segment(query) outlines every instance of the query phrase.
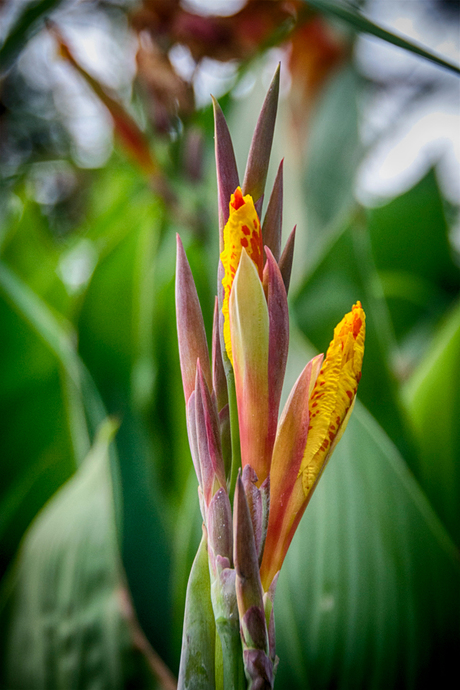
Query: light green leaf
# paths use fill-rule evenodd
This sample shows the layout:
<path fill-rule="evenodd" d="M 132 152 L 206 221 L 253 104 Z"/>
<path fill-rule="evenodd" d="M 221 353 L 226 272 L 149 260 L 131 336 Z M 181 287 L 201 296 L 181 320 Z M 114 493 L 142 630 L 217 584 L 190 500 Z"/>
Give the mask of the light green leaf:
<path fill-rule="evenodd" d="M 368 19 L 355 7 L 348 3 L 335 0 L 307 0 L 308 5 L 320 11 L 344 21 L 350 26 L 360 32 L 367 33 L 408 51 L 425 58 L 455 73 L 460 74 L 460 68 L 425 48 L 409 40 L 399 36 L 387 30 Z"/>
<path fill-rule="evenodd" d="M 42 510 L 25 535 L 16 566 L 9 577 L 8 626 L 3 613 L 2 627 L 7 632 L 5 658 L 5 687 L 32 690 L 80 688 L 124 688 L 128 677 L 127 655 L 132 645 L 127 623 L 123 614 L 125 596 L 119 564 L 109 463 L 109 444 L 117 427 L 110 419 L 104 424 L 90 453 L 78 471 L 59 491 Z"/>
<path fill-rule="evenodd" d="M 357 403 L 348 427 L 334 454 L 300 524 L 281 572 L 275 600 L 275 615 L 280 663 L 277 678 L 277 688 L 321 690 L 327 688 L 358 690 L 427 687 L 444 687 L 455 668 L 456 656 L 453 652 L 460 642 L 460 563 L 456 549 L 395 447 L 366 410 Z"/>
<path fill-rule="evenodd" d="M 460 427 L 459 420 L 460 398 L 460 304 L 459 302 L 442 325 L 424 360 L 420 364 L 407 385 L 405 392 L 405 397 L 415 428 L 419 445 L 419 464 L 414 469 L 420 482 L 457 544 L 460 544 Z"/>

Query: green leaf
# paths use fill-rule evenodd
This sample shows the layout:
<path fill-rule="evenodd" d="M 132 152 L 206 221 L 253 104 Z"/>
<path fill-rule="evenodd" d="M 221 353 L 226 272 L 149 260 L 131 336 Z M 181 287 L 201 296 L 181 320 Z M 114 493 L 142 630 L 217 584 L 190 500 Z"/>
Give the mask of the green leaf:
<path fill-rule="evenodd" d="M 372 690 L 392 688 L 447 687 L 456 664 L 456 650 L 460 641 L 460 563 L 457 551 L 395 447 L 366 410 L 358 403 L 345 433 L 334 454 L 298 528 L 280 575 L 275 601 L 277 648 L 280 661 L 276 682 L 276 688 L 303 689 Z"/>
<path fill-rule="evenodd" d="M 23 8 L 0 49 L 0 70 L 3 71 L 9 67 L 20 52 L 29 38 L 36 33 L 43 25 L 45 16 L 60 4 L 63 0 L 33 0 L 26 3 Z"/>
<path fill-rule="evenodd" d="M 308 136 L 305 158 L 306 166 L 303 187 L 307 206 L 309 239 L 308 252 L 308 261 L 311 265 L 312 258 L 330 237 L 330 232 L 337 228 L 355 204 L 353 191 L 355 174 L 363 152 L 358 130 L 358 100 L 361 83 L 358 75 L 354 69 L 348 65 L 334 76 L 327 85 L 314 112 Z"/>
<path fill-rule="evenodd" d="M 174 657 L 171 646 L 172 624 L 171 550 L 169 546 L 172 530 L 174 504 L 168 502 L 164 486 L 173 487 L 177 469 L 188 461 L 185 424 L 170 427 L 170 419 L 184 410 L 176 345 L 171 348 L 172 332 L 176 338 L 174 307 L 174 253 L 168 254 L 166 265 L 169 272 L 167 279 L 172 302 L 164 304 L 162 291 L 164 287 L 158 274 L 158 245 L 161 229 L 161 218 L 158 203 L 146 186 L 133 191 L 136 205 L 120 204 L 119 195 L 111 196 L 110 181 L 105 180 L 104 192 L 108 205 L 104 208 L 98 206 L 91 232 L 92 239 L 104 249 L 83 299 L 78 324 L 80 353 L 95 379 L 109 413 L 119 416 L 122 420 L 117 440 L 123 511 L 121 545 L 122 559 L 138 619 L 149 641 L 168 664 L 174 665 Z M 157 310 L 167 310 L 167 326 L 156 321 Z M 117 241 L 110 241 L 110 224 L 114 220 Z M 174 380 L 169 377 L 172 360 L 177 369 Z M 168 403 L 171 395 L 179 401 L 174 407 Z M 177 448 L 184 448 L 186 453 L 179 454 Z M 115 187 L 119 187 L 120 181 L 117 175 Z"/>
<path fill-rule="evenodd" d="M 368 223 L 373 255 L 391 317 L 396 336 L 400 344 L 405 344 L 408 358 L 405 367 L 411 366 L 413 357 L 419 357 L 428 341 L 427 332 L 442 316 L 460 289 L 460 270 L 453 260 L 443 202 L 434 170 L 432 170 L 411 189 L 383 206 L 371 210 L 368 214 Z"/>
<path fill-rule="evenodd" d="M 215 651 L 216 631 L 211 600 L 211 590 L 206 538 L 203 534 L 191 571 L 187 588 L 181 657 L 178 685 L 178 690 L 213 690 L 215 686 Z"/>
<path fill-rule="evenodd" d="M 104 415 L 98 394 L 75 349 L 72 327 L 52 310 L 45 302 L 5 264 L 0 264 L 0 321 L 4 335 L 2 342 L 0 398 L 0 408 L 5 431 L 2 436 L 2 454 L 9 461 L 4 463 L 0 496 L 0 537 L 2 541 L 2 572 L 16 549 L 23 532 L 42 505 L 74 471 L 77 464 L 83 460 L 90 444 L 90 434 Z"/>
<path fill-rule="evenodd" d="M 460 75 L 460 68 L 423 47 L 407 39 L 401 37 L 387 30 L 363 16 L 356 7 L 344 2 L 339 2 L 336 0 L 306 0 L 309 6 L 344 21 L 355 30 L 372 35 L 385 41 L 431 61 L 438 65 Z"/>
<path fill-rule="evenodd" d="M 419 463 L 414 469 L 420 482 L 457 544 L 460 544 L 460 427 L 459 420 L 460 398 L 460 303 L 458 303 L 445 320 L 425 357 L 406 386 L 405 399 L 415 427 L 419 448 Z"/>
<path fill-rule="evenodd" d="M 109 461 L 109 444 L 117 427 L 110 419 L 102 426 L 92 450 L 74 477 L 67 482 L 42 510 L 26 534 L 14 569 L 2 595 L 9 594 L 7 610 L 3 613 L 2 629 L 7 631 L 3 682 L 7 688 L 82 688 L 95 687 L 124 688 L 133 670 L 127 662 L 131 652 L 132 642 L 124 612 L 124 594 L 118 554 Z"/>

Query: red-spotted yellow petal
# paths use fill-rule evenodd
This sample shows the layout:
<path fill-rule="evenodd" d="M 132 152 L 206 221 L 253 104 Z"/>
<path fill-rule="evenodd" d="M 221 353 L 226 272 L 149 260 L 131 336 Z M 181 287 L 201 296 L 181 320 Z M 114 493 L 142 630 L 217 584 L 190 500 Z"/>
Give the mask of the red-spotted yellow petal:
<path fill-rule="evenodd" d="M 334 337 L 329 346 L 325 360 L 315 385 L 309 404 L 310 421 L 307 442 L 299 473 L 301 475 L 304 494 L 308 495 L 332 450 L 342 435 L 349 417 L 348 413 L 355 397 L 360 378 L 364 351 L 365 325 L 365 314 L 359 301 L 334 329 Z"/>
<path fill-rule="evenodd" d="M 318 375 L 320 357 L 311 361 L 299 378 L 288 401 L 278 426 L 270 474 L 270 514 L 264 553 L 260 571 L 263 587 L 267 590 L 281 566 L 297 527 L 325 466 L 334 448 L 344 431 L 352 411 L 358 383 L 360 379 L 364 347 L 365 315 L 358 301 L 336 328 L 324 362 Z"/>
<path fill-rule="evenodd" d="M 257 268 L 260 280 L 263 276 L 263 250 L 261 229 L 258 215 L 255 209 L 253 200 L 250 195 L 243 196 L 239 186 L 231 197 L 229 208 L 229 218 L 224 228 L 224 249 L 220 256 L 225 272 L 222 282 L 224 290 L 224 296 L 222 310 L 224 317 L 224 341 L 228 356 L 233 366 L 233 357 L 231 343 L 229 313 L 229 301 L 233 283 L 240 260 L 243 248 Z"/>

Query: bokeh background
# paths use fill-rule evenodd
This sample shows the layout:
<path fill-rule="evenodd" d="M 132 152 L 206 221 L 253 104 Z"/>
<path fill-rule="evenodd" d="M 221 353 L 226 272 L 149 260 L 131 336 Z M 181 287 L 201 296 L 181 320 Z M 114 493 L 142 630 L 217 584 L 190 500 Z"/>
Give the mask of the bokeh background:
<path fill-rule="evenodd" d="M 174 310 L 175 232 L 180 233 L 193 269 L 209 334 L 215 293 L 218 246 L 211 93 L 218 97 L 230 125 L 241 176 L 259 108 L 277 63 L 281 61 L 281 93 L 270 177 L 285 158 L 284 232 L 299 227 L 290 297 L 291 341 L 287 391 L 311 355 L 327 348 L 334 326 L 359 298 L 367 313 L 367 342 L 358 404 L 347 430 L 307 510 L 281 573 L 275 607 L 279 658 L 277 688 L 359 689 L 443 687 L 456 671 L 460 640 L 460 299 L 460 93 L 458 73 L 459 51 L 459 0 L 282 1 L 278 0 L 5 0 L 0 3 L 0 414 L 1 425 L 0 536 L 0 687 L 8 689 L 172 688 L 178 669 L 185 587 L 201 530 L 195 479 L 187 442 Z M 435 59 L 418 55 L 420 45 Z"/>

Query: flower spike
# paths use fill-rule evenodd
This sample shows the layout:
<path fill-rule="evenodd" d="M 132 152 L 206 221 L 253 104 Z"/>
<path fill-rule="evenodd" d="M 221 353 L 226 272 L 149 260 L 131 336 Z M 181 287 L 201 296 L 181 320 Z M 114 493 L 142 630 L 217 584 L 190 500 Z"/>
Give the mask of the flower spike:
<path fill-rule="evenodd" d="M 274 599 L 279 572 L 297 527 L 321 475 L 350 418 L 361 374 L 365 333 L 365 314 L 359 301 L 337 326 L 325 358 L 319 354 L 306 365 L 292 390 L 279 420 L 278 415 L 289 346 L 289 321 L 287 297 L 293 261 L 295 227 L 281 253 L 283 198 L 283 160 L 279 167 L 263 223 L 261 219 L 267 171 L 274 130 L 279 88 L 279 68 L 273 79 L 256 126 L 243 183 L 240 189 L 232 142 L 222 111 L 214 100 L 218 192 L 220 260 L 217 271 L 217 296 L 214 307 L 211 368 L 202 314 L 192 276 L 180 239 L 177 248 L 176 301 L 179 348 L 190 447 L 199 485 L 198 492 L 204 527 L 202 544 L 191 575 L 182 648 L 187 668 L 181 663 L 180 690 L 187 688 L 186 681 L 198 664 L 197 650 L 187 637 L 196 624 L 202 640 L 216 631 L 215 685 L 230 690 L 272 690 L 278 661 L 275 644 Z M 211 600 L 215 627 L 209 626 L 209 619 L 195 615 L 201 583 L 206 583 L 204 606 Z M 206 548 L 210 579 L 202 571 Z"/>

